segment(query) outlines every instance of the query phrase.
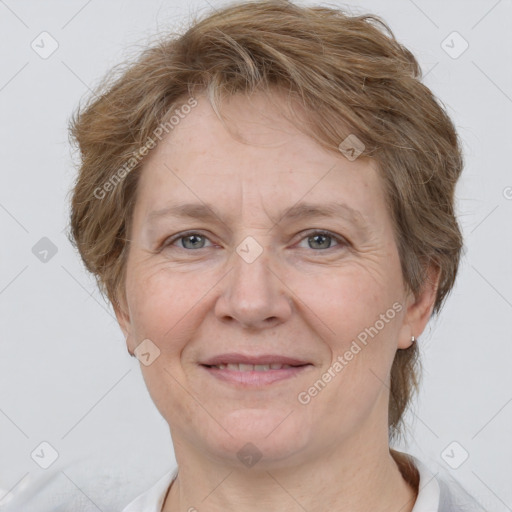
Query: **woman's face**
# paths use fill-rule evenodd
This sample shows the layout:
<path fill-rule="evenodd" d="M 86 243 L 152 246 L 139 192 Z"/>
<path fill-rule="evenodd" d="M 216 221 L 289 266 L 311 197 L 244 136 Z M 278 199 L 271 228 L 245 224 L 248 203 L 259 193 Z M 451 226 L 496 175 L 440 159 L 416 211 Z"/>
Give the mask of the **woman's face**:
<path fill-rule="evenodd" d="M 117 313 L 131 352 L 137 351 L 144 377 L 154 402 L 170 426 L 176 452 L 187 450 L 220 462 L 262 456 L 260 464 L 293 464 L 363 438 L 366 442 L 387 437 L 387 418 L 389 373 L 396 349 L 409 347 L 411 334 L 419 335 L 429 315 L 419 313 L 404 287 L 398 253 L 380 179 L 372 162 L 361 157 L 352 161 L 341 154 L 326 151 L 278 114 L 282 98 L 276 94 L 272 105 L 259 93 L 250 99 L 236 95 L 224 107 L 224 115 L 248 144 L 235 140 L 223 127 L 204 96 L 151 153 L 141 175 L 134 214 L 127 270 L 125 307 Z"/>

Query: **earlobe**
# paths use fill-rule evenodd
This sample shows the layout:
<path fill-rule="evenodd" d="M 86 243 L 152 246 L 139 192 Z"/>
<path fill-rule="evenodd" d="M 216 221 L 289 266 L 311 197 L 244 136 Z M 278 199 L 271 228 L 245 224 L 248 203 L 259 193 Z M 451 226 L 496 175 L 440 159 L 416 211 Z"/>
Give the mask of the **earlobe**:
<path fill-rule="evenodd" d="M 416 297 L 412 293 L 410 296 L 410 303 L 408 306 L 399 335 L 398 348 L 403 349 L 409 348 L 423 332 L 431 316 L 435 304 L 439 282 L 440 272 L 438 267 L 430 266 L 422 290 Z"/>
<path fill-rule="evenodd" d="M 409 348 L 412 344 L 412 339 L 414 335 L 412 333 L 412 327 L 408 324 L 404 323 L 401 328 L 398 341 L 397 349 L 405 349 Z"/>

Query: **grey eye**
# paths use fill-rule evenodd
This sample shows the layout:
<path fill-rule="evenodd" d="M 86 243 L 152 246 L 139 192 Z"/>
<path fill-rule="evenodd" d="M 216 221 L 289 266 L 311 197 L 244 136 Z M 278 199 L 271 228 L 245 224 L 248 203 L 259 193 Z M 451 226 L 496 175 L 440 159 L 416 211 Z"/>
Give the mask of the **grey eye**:
<path fill-rule="evenodd" d="M 206 237 L 199 234 L 189 234 L 179 238 L 182 242 L 183 248 L 188 249 L 192 249 L 203 248 L 205 243 Z"/>
<path fill-rule="evenodd" d="M 331 249 L 339 245 L 339 248 L 346 247 L 347 243 L 344 238 L 335 235 L 329 232 L 316 230 L 318 231 L 311 231 L 302 238 L 300 243 L 303 244 L 307 240 L 307 247 L 302 245 L 302 248 L 319 250 L 320 249 Z"/>
<path fill-rule="evenodd" d="M 316 234 L 308 237 L 308 243 L 309 247 L 315 249 L 325 249 L 330 247 L 332 241 L 332 237 L 328 235 L 324 234 Z M 312 239 L 313 243 L 309 243 Z"/>

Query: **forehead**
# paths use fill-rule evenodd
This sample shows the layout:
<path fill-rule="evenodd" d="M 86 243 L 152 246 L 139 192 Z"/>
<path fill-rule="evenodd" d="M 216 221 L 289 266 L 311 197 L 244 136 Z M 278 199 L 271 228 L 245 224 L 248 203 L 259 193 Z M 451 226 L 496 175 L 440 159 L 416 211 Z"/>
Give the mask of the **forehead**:
<path fill-rule="evenodd" d="M 155 160 L 160 161 L 171 158 L 186 159 L 190 160 L 204 157 L 212 161 L 249 154 L 267 158 L 298 159 L 305 158 L 309 161 L 313 161 L 322 153 L 329 154 L 298 127 L 305 123 L 303 111 L 296 102 L 291 103 L 278 90 L 274 94 L 255 93 L 250 96 L 237 94 L 223 100 L 219 115 L 204 95 L 197 97 L 197 105 L 186 114 L 179 117 L 173 116 L 175 124 L 149 157 L 148 166 Z M 187 102 L 186 98 L 182 98 L 183 106 Z"/>
<path fill-rule="evenodd" d="M 167 209 L 174 204 L 193 203 L 217 203 L 221 209 L 240 210 L 258 202 L 270 214 L 272 210 L 281 211 L 292 206 L 302 198 L 311 203 L 340 202 L 355 210 L 366 210 L 367 215 L 384 206 L 383 193 L 376 167 L 371 160 L 361 158 L 350 161 L 342 155 L 327 150 L 298 128 L 295 110 L 290 109 L 286 99 L 278 95 L 271 97 L 261 94 L 255 94 L 249 98 L 241 95 L 231 97 L 222 106 L 222 122 L 204 96 L 197 97 L 197 103 L 162 140 L 149 156 L 143 168 L 139 184 L 137 207 L 150 217 L 156 211 Z M 295 115 L 295 121 L 289 120 Z"/>

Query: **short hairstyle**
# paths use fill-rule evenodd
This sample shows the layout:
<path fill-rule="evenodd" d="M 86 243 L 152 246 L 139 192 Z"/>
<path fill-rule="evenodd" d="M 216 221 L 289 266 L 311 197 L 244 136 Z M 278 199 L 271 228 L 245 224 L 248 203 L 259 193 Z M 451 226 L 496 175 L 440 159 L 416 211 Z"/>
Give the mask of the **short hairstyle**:
<path fill-rule="evenodd" d="M 219 117 L 221 100 L 236 94 L 283 91 L 298 106 L 305 121 L 300 127 L 321 145 L 333 151 L 351 134 L 365 145 L 361 158 L 373 159 L 382 178 L 406 287 L 416 296 L 427 282 L 430 265 L 440 272 L 433 313 L 437 314 L 455 281 L 463 244 L 460 230 L 454 211 L 454 190 L 463 166 L 460 144 L 454 127 L 444 108 L 421 81 L 421 70 L 414 56 L 398 42 L 385 22 L 375 15 L 350 15 L 335 7 L 302 7 L 285 0 L 265 0 L 231 4 L 205 17 L 197 19 L 182 33 L 168 35 L 146 49 L 134 60 L 114 69 L 84 106 L 77 108 L 70 121 L 70 134 L 80 149 L 81 162 L 71 201 L 70 238 L 78 250 L 87 269 L 95 275 L 100 289 L 116 307 L 122 303 L 132 214 L 136 198 L 137 184 L 146 156 L 162 126 L 172 129 L 169 117 L 197 94 L 206 94 Z M 418 385 L 420 370 L 417 343 L 413 343 L 409 349 L 397 350 L 391 369 L 389 411 L 389 439 L 403 433 L 402 418 Z"/>

